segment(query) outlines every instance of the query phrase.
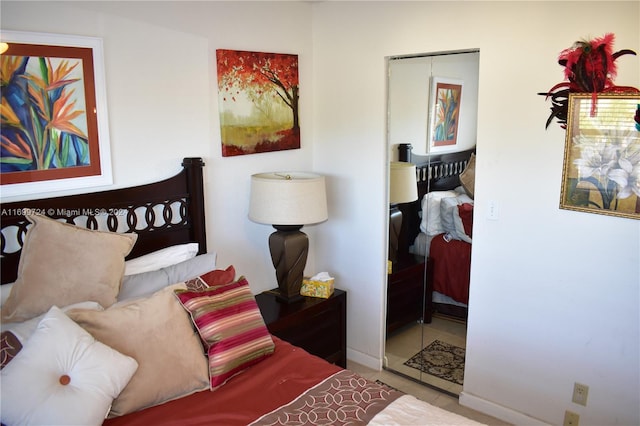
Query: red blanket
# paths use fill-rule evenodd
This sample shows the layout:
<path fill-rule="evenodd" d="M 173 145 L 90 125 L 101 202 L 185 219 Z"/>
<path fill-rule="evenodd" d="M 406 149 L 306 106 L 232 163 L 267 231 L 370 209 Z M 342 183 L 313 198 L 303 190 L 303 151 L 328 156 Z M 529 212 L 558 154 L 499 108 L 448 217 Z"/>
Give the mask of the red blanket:
<path fill-rule="evenodd" d="M 443 239 L 444 234 L 434 236 L 431 242 L 429 256 L 432 260 L 433 268 L 433 290 L 446 295 L 461 303 L 468 304 L 470 272 L 471 250 L 471 244 L 458 240 L 452 240 L 448 242 Z"/>
<path fill-rule="evenodd" d="M 120 417 L 105 420 L 104 425 L 110 426 L 127 425 L 154 426 L 163 425 L 247 425 L 261 416 L 293 400 L 305 391 L 342 369 L 275 337 L 276 348 L 273 355 L 234 377 L 216 391 L 204 391 L 137 412 Z"/>

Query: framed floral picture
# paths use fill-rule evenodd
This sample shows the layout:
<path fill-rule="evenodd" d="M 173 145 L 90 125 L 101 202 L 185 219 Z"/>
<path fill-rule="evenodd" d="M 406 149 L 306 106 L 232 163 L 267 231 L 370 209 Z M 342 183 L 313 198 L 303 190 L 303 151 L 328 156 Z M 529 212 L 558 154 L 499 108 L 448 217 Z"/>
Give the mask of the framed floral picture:
<path fill-rule="evenodd" d="M 571 93 L 569 99 L 560 208 L 571 210 L 640 219 L 640 93 L 598 93 L 596 97 L 589 93 Z"/>
<path fill-rule="evenodd" d="M 54 34 L 4 31 L 1 36 L 7 48 L 0 56 L 3 81 L 1 97 L 2 103 L 1 116 L 0 177 L 2 197 L 108 185 L 112 183 L 102 42 L 99 38 Z"/>
<path fill-rule="evenodd" d="M 430 147 L 452 146 L 457 144 L 458 129 L 460 120 L 460 110 L 461 106 L 463 82 L 460 80 L 433 76 L 432 80 L 430 96 L 431 100 L 430 111 L 431 116 L 430 123 Z"/>

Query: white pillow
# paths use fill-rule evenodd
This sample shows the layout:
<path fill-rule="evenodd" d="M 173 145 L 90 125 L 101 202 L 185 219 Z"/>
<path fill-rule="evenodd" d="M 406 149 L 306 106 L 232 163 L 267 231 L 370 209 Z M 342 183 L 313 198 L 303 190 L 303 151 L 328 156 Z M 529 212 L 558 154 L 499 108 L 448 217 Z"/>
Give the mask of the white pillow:
<path fill-rule="evenodd" d="M 446 197 L 441 200 L 440 205 L 440 212 L 442 227 L 444 232 L 449 234 L 455 239 L 460 239 L 457 235 L 454 218 L 457 214 L 457 207 L 459 203 L 457 197 Z"/>
<path fill-rule="evenodd" d="M 457 187 L 453 190 L 459 195 L 467 195 L 465 190 L 463 186 L 461 185 Z"/>
<path fill-rule="evenodd" d="M 0 329 L 2 332 L 9 331 L 14 334 L 21 344 L 24 344 L 34 332 L 39 324 L 46 314 L 46 312 L 34 318 L 20 322 L 2 322 L 0 325 Z M 98 303 L 91 301 L 87 301 L 69 305 L 61 308 L 62 312 L 66 312 L 72 309 L 83 309 L 101 311 L 105 309 Z"/>
<path fill-rule="evenodd" d="M 459 213 L 458 206 L 466 203 L 473 205 L 473 201 L 467 194 L 459 194 L 454 197 L 446 197 L 441 200 L 440 205 L 441 222 L 443 227 L 443 232 L 449 234 L 454 239 L 472 243 L 471 237 L 466 235 L 463 223 Z"/>
<path fill-rule="evenodd" d="M 164 267 L 170 266 L 195 257 L 198 251 L 199 247 L 198 243 L 187 243 L 164 248 L 159 250 L 127 261 L 125 261 L 125 270 L 124 275 L 129 275 L 138 274 L 146 272 L 158 270 Z"/>
<path fill-rule="evenodd" d="M 118 352 L 99 342 L 70 319 L 58 308 L 53 306 L 39 324 L 35 332 L 12 361 L 1 372 L 1 421 L 6 424 L 35 425 L 69 425 L 73 424 L 92 425 L 102 424 L 114 398 L 118 396 L 139 366 L 135 360 Z"/>
<path fill-rule="evenodd" d="M 456 232 L 460 240 L 472 244 L 472 237 L 466 233 L 465 227 L 459 212 L 459 207 L 462 205 L 458 205 L 455 212 L 454 221 Z"/>
<path fill-rule="evenodd" d="M 216 261 L 216 253 L 206 253 L 176 264 L 154 271 L 145 272 L 140 274 L 128 275 L 124 276 L 118 297 L 118 301 L 128 300 L 133 298 L 149 296 L 159 290 L 170 285 L 183 282 L 197 277 L 215 269 Z"/>
<path fill-rule="evenodd" d="M 472 204 L 473 206 L 474 202 L 474 199 L 473 199 L 465 193 L 463 194 L 458 194 L 456 197 L 458 201 L 459 204 L 466 204 L 464 203 Z"/>
<path fill-rule="evenodd" d="M 441 200 L 446 197 L 456 197 L 456 191 L 433 191 L 435 192 L 430 192 L 424 195 L 422 202 L 422 218 L 420 227 L 421 231 L 426 233 L 427 235 L 432 236 L 446 232 L 445 231 L 441 221 L 440 204 Z"/>

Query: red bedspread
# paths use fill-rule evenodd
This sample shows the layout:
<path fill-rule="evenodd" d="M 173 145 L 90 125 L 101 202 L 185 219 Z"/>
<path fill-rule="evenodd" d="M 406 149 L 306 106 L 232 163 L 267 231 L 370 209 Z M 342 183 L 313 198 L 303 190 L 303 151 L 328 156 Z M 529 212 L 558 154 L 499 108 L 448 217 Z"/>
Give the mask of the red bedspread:
<path fill-rule="evenodd" d="M 432 260 L 433 268 L 433 290 L 446 295 L 461 303 L 468 304 L 470 272 L 471 250 L 471 244 L 458 240 L 453 240 L 446 242 L 443 238 L 444 234 L 434 236 L 431 242 L 429 256 Z"/>
<path fill-rule="evenodd" d="M 292 401 L 306 390 L 316 385 L 341 369 L 286 342 L 274 337 L 276 347 L 273 355 L 231 379 L 217 391 L 204 391 L 124 416 L 106 420 L 103 424 L 108 426 L 129 425 L 246 425 L 277 408 Z"/>

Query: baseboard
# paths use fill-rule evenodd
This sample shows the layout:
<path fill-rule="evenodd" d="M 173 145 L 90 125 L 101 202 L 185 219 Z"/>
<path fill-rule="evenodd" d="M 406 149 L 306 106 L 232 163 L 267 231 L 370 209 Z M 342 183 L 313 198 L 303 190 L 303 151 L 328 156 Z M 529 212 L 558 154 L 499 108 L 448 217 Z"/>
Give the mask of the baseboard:
<path fill-rule="evenodd" d="M 382 360 L 352 349 L 347 348 L 347 359 L 359 364 L 375 370 L 377 371 L 381 371 L 383 365 Z"/>
<path fill-rule="evenodd" d="M 459 401 L 460 405 L 470 408 L 488 415 L 492 416 L 509 423 L 517 425 L 540 426 L 549 426 L 549 424 L 538 419 L 534 418 L 522 413 L 470 394 L 464 391 L 462 391 L 459 397 Z"/>

